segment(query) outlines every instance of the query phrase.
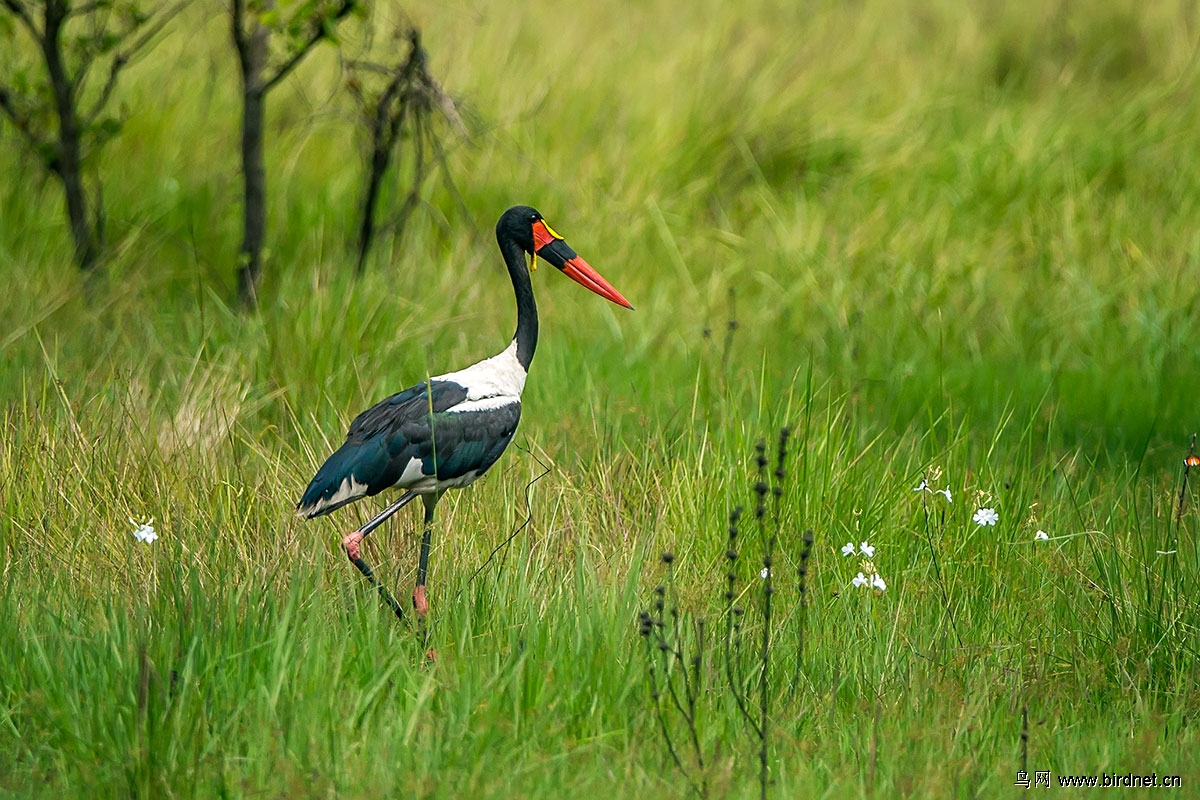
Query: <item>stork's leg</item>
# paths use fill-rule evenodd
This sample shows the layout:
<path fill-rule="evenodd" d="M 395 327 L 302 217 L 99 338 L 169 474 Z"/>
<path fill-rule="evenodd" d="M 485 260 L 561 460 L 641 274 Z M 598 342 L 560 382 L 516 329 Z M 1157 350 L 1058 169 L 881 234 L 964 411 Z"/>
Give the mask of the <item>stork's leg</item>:
<path fill-rule="evenodd" d="M 406 492 L 399 499 L 390 505 L 359 529 L 348 534 L 342 542 L 350 561 L 379 593 L 384 602 L 390 607 L 399 619 L 404 620 L 403 608 L 392 594 L 378 580 L 371 569 L 360 556 L 360 545 L 363 539 L 417 496 L 416 492 Z"/>
<path fill-rule="evenodd" d="M 434 518 L 434 509 L 442 493 L 431 493 L 422 496 L 425 507 L 424 529 L 419 556 L 417 580 L 413 595 L 413 605 L 418 616 L 424 619 L 428 610 L 428 601 L 426 595 L 426 583 L 431 542 L 432 526 Z"/>

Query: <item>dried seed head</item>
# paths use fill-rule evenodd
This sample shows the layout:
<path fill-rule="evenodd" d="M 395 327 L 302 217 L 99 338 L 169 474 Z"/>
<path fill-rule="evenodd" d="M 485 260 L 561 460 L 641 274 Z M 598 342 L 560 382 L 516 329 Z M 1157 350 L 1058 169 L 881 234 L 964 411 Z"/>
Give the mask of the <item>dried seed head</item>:
<path fill-rule="evenodd" d="M 744 609 L 740 606 L 734 606 L 732 610 L 735 616 L 741 617 L 744 613 Z"/>
<path fill-rule="evenodd" d="M 654 590 L 655 594 L 660 597 L 664 596 L 665 592 L 665 587 L 661 584 L 656 586 Z"/>
<path fill-rule="evenodd" d="M 659 650 L 665 652 L 668 648 L 668 644 L 664 641 L 660 641 L 658 645 Z"/>
<path fill-rule="evenodd" d="M 726 601 L 732 601 L 734 597 L 734 593 L 730 591 L 726 591 L 724 595 Z"/>
<path fill-rule="evenodd" d="M 675 559 L 675 556 L 672 552 L 668 551 L 662 554 L 661 558 L 663 563 L 667 565 L 672 564 Z"/>
<path fill-rule="evenodd" d="M 728 560 L 732 561 L 737 560 L 738 554 L 735 550 L 729 549 L 726 553 L 726 557 Z"/>
<path fill-rule="evenodd" d="M 763 559 L 763 566 L 768 569 L 772 566 L 773 560 L 770 555 L 766 555 Z"/>
<path fill-rule="evenodd" d="M 766 483 L 762 481 L 757 481 L 753 489 L 760 498 L 765 496 L 768 491 L 768 487 Z"/>
<path fill-rule="evenodd" d="M 783 468 L 787 453 L 788 442 L 790 435 L 790 429 L 786 427 L 780 429 L 777 453 L 777 465 L 776 476 L 782 478 Z"/>

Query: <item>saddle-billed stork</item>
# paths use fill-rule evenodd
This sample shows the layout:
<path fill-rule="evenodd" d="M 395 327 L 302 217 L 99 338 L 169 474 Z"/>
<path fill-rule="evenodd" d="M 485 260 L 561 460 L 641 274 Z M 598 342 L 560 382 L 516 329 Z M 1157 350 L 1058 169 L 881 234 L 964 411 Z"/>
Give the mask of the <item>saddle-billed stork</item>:
<path fill-rule="evenodd" d="M 481 477 L 495 463 L 514 437 L 521 411 L 521 396 L 538 339 L 538 316 L 525 254 L 530 253 L 534 270 L 540 257 L 591 291 L 629 310 L 632 305 L 554 232 L 535 208 L 517 205 L 503 213 L 496 226 L 496 237 L 514 288 L 518 321 L 512 342 L 503 352 L 458 371 L 437 376 L 389 397 L 358 415 L 351 424 L 345 441 L 320 467 L 297 505 L 297 515 L 310 519 L 394 487 L 404 490 L 400 497 L 360 528 L 341 540 L 348 557 L 399 617 L 404 618 L 400 603 L 380 584 L 360 555 L 360 544 L 366 536 L 415 498 L 423 498 L 424 524 L 413 603 L 416 613 L 423 618 L 429 609 L 425 589 L 435 505 L 446 490 L 465 487 Z"/>

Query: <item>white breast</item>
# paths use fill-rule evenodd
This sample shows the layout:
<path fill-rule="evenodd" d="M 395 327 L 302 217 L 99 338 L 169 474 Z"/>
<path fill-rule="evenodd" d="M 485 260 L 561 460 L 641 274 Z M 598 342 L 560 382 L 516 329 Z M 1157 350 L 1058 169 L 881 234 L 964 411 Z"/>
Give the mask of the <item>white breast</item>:
<path fill-rule="evenodd" d="M 454 407 L 450 411 L 482 410 L 501 406 L 519 400 L 525 384 L 527 373 L 518 360 L 516 353 L 516 340 L 509 347 L 499 354 L 458 371 L 434 377 L 433 380 L 451 381 L 467 388 L 468 394 L 464 402 Z"/>

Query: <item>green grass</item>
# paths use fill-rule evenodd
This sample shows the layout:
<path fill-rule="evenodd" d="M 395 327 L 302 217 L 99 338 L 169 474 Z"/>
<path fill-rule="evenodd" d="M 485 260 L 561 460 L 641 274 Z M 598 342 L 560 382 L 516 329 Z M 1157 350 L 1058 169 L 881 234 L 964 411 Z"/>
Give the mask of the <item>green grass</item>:
<path fill-rule="evenodd" d="M 106 278 L 87 290 L 73 270 L 58 188 L 35 171 L 8 127 L 0 135 L 0 545 L 0 796 L 465 797 L 688 796 L 652 715 L 636 619 L 662 575 L 658 554 L 672 549 L 683 611 L 718 619 L 728 511 L 751 500 L 753 443 L 788 424 L 794 430 L 780 553 L 771 793 L 777 797 L 1006 796 L 1019 769 L 1022 706 L 1030 711 L 1029 770 L 1183 775 L 1183 796 L 1199 796 L 1200 518 L 1193 504 L 1175 520 L 1182 457 L 1197 423 L 1200 298 L 1200 111 L 1195 12 L 1190 3 L 999 4 L 986 2 L 648 3 L 584 9 L 538 1 L 499 8 L 454 4 L 418 15 L 438 75 L 466 104 L 475 142 L 453 147 L 450 162 L 467 210 L 440 184 L 401 241 L 385 239 L 358 282 L 349 248 L 360 171 L 333 58 L 323 52 L 270 100 L 271 250 L 259 314 L 230 308 L 238 234 L 235 72 L 222 21 L 198 9 L 122 85 L 127 129 L 100 160 L 113 254 Z M 535 273 L 543 330 L 516 445 L 483 482 L 442 502 L 431 565 L 433 665 L 345 561 L 336 543 L 371 503 L 307 524 L 290 513 L 301 490 L 357 411 L 385 394 L 499 351 L 514 321 L 490 226 L 513 203 L 533 203 L 639 310 L 627 314 L 544 269 Z M 719 690 L 702 702 L 700 731 L 716 796 L 756 796 L 756 754 Z M 368 558 L 403 598 L 415 576 L 417 511 L 368 541 Z M 804 528 L 815 530 L 802 684 L 788 696 L 797 621 L 794 563 Z M 889 589 L 879 596 L 849 586 L 858 565 L 838 548 L 867 538 Z M 136 544 L 128 518 L 154 518 L 160 541 Z M 911 491 L 937 469 L 954 502 Z M 999 509 L 995 529 L 970 523 L 981 504 Z M 529 517 L 529 525 L 489 562 L 488 555 Z"/>

